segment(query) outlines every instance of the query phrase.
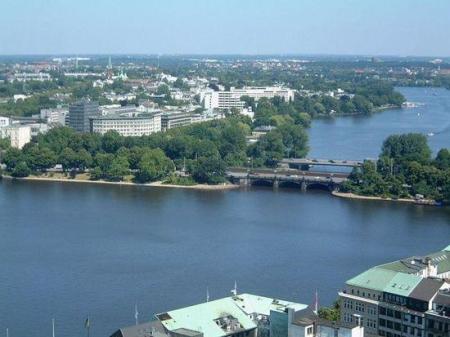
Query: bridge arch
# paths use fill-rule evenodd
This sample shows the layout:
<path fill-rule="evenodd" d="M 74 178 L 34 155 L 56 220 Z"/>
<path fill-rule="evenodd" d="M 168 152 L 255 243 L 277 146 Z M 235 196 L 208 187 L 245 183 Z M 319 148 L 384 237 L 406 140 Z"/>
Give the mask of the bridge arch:
<path fill-rule="evenodd" d="M 251 185 L 254 186 L 273 186 L 274 182 L 272 180 L 266 179 L 252 179 L 251 181 Z"/>
<path fill-rule="evenodd" d="M 300 181 L 279 181 L 279 187 L 287 188 L 291 188 L 300 189 L 302 188 L 302 182 Z"/>
<path fill-rule="evenodd" d="M 317 190 L 330 191 L 334 188 L 328 183 L 317 182 L 313 182 L 311 183 L 307 183 L 306 188 L 308 190 Z"/>

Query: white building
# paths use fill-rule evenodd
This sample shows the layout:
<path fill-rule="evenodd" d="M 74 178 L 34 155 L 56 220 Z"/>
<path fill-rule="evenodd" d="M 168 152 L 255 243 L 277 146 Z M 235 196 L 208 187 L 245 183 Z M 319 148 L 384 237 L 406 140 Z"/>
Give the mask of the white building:
<path fill-rule="evenodd" d="M 38 81 L 42 82 L 45 81 L 49 81 L 52 79 L 51 74 L 38 72 L 39 73 L 17 73 L 9 77 L 8 80 L 11 82 L 16 81 L 21 82 L 34 81 Z"/>
<path fill-rule="evenodd" d="M 149 135 L 153 133 L 161 131 L 161 115 L 157 114 L 152 115 L 124 116 L 119 115 L 113 116 L 102 116 L 90 118 L 90 132 L 103 134 L 111 130 L 117 131 L 121 136 L 138 136 Z"/>
<path fill-rule="evenodd" d="M 241 89 L 237 89 L 231 86 L 230 91 L 214 91 L 210 89 L 202 91 L 200 94 L 200 98 L 203 103 L 204 108 L 209 110 L 214 109 L 225 109 L 230 110 L 234 108 L 240 111 L 244 108 L 245 103 L 240 99 L 244 96 L 250 97 L 257 101 L 262 98 L 266 98 L 270 99 L 276 97 L 282 97 L 286 102 L 294 100 L 295 95 L 295 91 L 291 89 L 278 86 L 272 87 L 245 87 Z"/>
<path fill-rule="evenodd" d="M 47 124 L 52 125 L 59 125 L 64 126 L 65 124 L 66 118 L 68 114 L 68 108 L 52 108 L 48 109 L 41 109 L 40 112 L 40 117 L 41 119 L 46 121 Z"/>
<path fill-rule="evenodd" d="M 295 90 L 279 86 L 273 86 L 271 87 L 245 87 L 241 89 L 237 89 L 233 87 L 230 88 L 230 92 L 231 92 L 235 95 L 239 95 L 239 97 L 246 96 L 253 97 L 257 102 L 261 98 L 266 98 L 270 99 L 275 97 L 279 97 L 283 98 L 286 102 L 293 101 L 295 96 Z"/>
<path fill-rule="evenodd" d="M 26 125 L 11 125 L 6 127 L 0 128 L 0 138 L 10 138 L 11 144 L 12 147 L 21 149 L 24 145 L 31 141 L 31 127 Z"/>

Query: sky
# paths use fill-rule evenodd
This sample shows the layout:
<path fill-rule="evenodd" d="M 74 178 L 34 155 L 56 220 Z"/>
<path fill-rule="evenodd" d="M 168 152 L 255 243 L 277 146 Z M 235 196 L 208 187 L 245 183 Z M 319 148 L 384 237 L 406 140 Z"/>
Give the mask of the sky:
<path fill-rule="evenodd" d="M 230 54 L 297 54 L 435 56 L 450 56 L 450 0 L 69 0 L 0 0 L 0 54 Z"/>

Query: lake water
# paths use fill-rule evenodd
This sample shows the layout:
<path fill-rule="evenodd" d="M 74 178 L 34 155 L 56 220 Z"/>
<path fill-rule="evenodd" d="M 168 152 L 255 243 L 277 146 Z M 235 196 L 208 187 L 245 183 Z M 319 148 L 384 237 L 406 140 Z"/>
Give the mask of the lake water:
<path fill-rule="evenodd" d="M 312 303 L 317 288 L 321 304 L 330 304 L 347 279 L 374 265 L 404 257 L 436 251 L 450 244 L 450 209 L 381 202 L 356 201 L 334 198 L 325 192 L 262 188 L 213 192 L 157 188 L 60 183 L 2 181 L 0 185 L 0 334 L 9 326 L 10 337 L 39 337 L 51 335 L 51 317 L 56 319 L 57 337 L 83 336 L 86 315 L 91 317 L 91 337 L 107 336 L 119 327 L 134 324 L 134 304 L 138 304 L 141 321 L 150 320 L 151 314 L 205 301 L 207 286 L 212 298 L 227 296 L 236 279 L 239 292 L 247 292 L 282 298 L 308 304 Z M 407 88 L 402 90 L 410 101 L 427 103 L 419 109 L 385 111 L 369 117 L 314 121 L 311 130 L 311 157 L 358 159 L 377 156 L 383 138 L 392 133 L 416 131 L 437 134 L 429 139 L 433 150 L 450 145 L 449 131 L 444 130 L 450 121 L 450 92 L 445 90 Z"/>

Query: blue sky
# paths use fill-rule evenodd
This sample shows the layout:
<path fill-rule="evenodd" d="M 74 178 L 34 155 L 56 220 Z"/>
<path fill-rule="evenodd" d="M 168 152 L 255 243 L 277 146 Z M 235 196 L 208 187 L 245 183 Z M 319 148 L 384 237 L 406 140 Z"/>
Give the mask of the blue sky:
<path fill-rule="evenodd" d="M 450 0 L 126 0 L 0 0 L 0 54 L 79 54 L 98 53 L 189 54 L 350 54 L 381 55 L 425 55 L 450 56 Z"/>

